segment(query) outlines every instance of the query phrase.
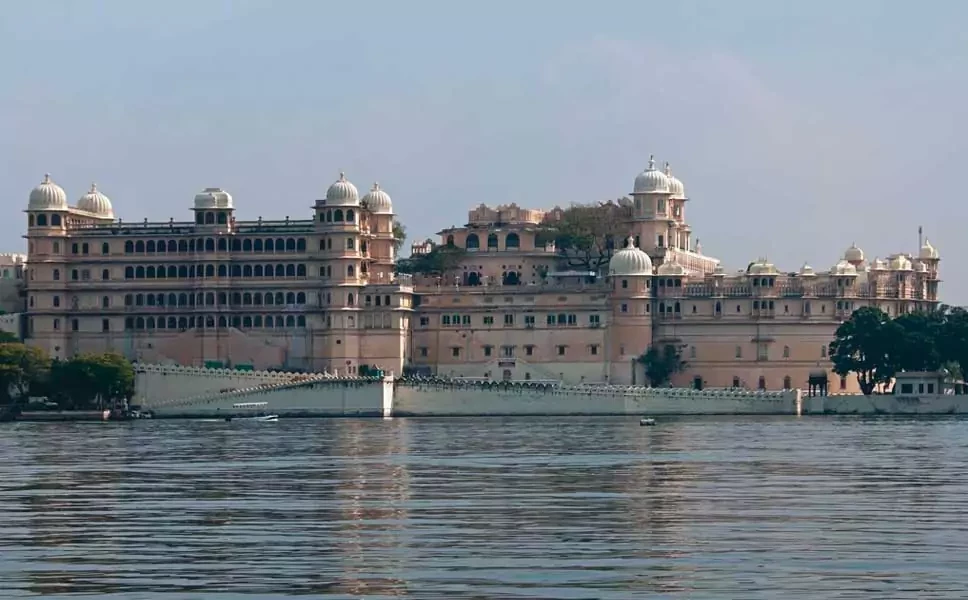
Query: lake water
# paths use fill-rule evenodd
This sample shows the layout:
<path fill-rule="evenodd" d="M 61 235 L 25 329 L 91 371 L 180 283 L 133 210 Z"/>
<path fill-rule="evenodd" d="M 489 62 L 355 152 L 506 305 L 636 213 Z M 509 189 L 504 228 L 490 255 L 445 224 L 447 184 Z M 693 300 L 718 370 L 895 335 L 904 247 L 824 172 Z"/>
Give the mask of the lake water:
<path fill-rule="evenodd" d="M 109 424 L 16 424 L 0 426 L 0 599 L 44 594 L 48 597 L 254 599 L 312 596 L 336 598 L 613 598 L 766 599 L 785 598 L 968 598 L 968 421 L 770 418 L 661 419 L 657 427 L 640 427 L 635 418 L 293 420 L 270 423 L 164 421 Z"/>

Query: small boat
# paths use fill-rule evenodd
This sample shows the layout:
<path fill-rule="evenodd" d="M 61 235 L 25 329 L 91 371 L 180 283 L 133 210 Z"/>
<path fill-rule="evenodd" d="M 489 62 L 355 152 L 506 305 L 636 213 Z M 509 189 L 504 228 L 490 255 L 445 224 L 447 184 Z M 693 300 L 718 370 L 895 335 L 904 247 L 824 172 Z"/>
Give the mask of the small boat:
<path fill-rule="evenodd" d="M 641 418 L 639 424 L 640 422 L 640 426 L 655 426 L 656 422 L 654 418 Z"/>
<path fill-rule="evenodd" d="M 243 416 L 235 418 L 227 416 L 226 421 L 238 420 L 247 421 L 270 422 L 278 422 L 279 416 L 275 414 L 266 414 L 264 410 L 267 406 L 267 402 L 253 402 L 251 403 L 237 403 L 233 405 L 233 409 L 244 411 L 252 410 L 256 411 L 262 409 L 262 414 L 254 414 L 250 416 Z"/>

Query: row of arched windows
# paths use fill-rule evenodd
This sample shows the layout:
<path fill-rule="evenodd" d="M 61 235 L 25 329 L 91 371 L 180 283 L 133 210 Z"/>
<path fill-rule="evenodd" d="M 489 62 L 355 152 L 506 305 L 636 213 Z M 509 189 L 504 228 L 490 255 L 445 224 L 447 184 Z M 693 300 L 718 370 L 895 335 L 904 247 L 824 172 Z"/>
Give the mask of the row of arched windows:
<path fill-rule="evenodd" d="M 48 215 L 42 213 L 36 215 L 36 220 L 33 214 L 28 216 L 28 226 L 31 227 L 35 226 L 43 227 L 48 226 L 48 222 L 52 226 L 56 227 L 61 226 L 62 222 L 61 214 L 54 214 L 50 215 L 49 222 L 48 219 Z"/>
<path fill-rule="evenodd" d="M 209 316 L 192 316 L 126 317 L 125 322 L 125 330 L 161 330 L 166 329 L 184 331 L 191 329 L 203 329 L 226 328 L 230 326 L 237 328 L 306 328 L 306 317 L 302 315 L 296 316 L 269 315 L 239 316 Z"/>
<path fill-rule="evenodd" d="M 305 252 L 307 248 L 307 240 L 303 238 L 232 238 L 221 237 L 217 238 L 207 238 L 172 240 L 129 240 L 124 243 L 124 254 L 131 254 L 217 252 Z"/>
<path fill-rule="evenodd" d="M 234 277 L 238 278 L 261 277 L 290 278 L 307 276 L 307 269 L 305 264 L 285 264 L 227 265 L 223 264 L 189 265 L 129 266 L 125 267 L 125 279 L 189 279 L 201 277 Z"/>
<path fill-rule="evenodd" d="M 520 236 L 516 233 L 512 232 L 505 235 L 505 249 L 516 249 L 520 248 Z M 481 247 L 480 237 L 474 233 L 470 233 L 465 240 L 465 248 L 469 250 L 475 250 Z M 499 239 L 496 234 L 492 233 L 486 237 L 487 249 L 492 250 L 499 249 Z M 453 235 L 448 235 L 445 242 L 447 246 L 453 247 L 455 243 Z"/>
<path fill-rule="evenodd" d="M 338 208 L 319 212 L 319 222 L 353 223 L 356 221 L 356 215 L 353 209 L 347 209 L 344 214 L 343 209 Z"/>
<path fill-rule="evenodd" d="M 307 297 L 304 292 L 226 292 L 186 293 L 150 293 L 126 294 L 124 298 L 125 307 L 138 306 L 225 306 L 276 305 L 281 306 L 306 305 Z"/>

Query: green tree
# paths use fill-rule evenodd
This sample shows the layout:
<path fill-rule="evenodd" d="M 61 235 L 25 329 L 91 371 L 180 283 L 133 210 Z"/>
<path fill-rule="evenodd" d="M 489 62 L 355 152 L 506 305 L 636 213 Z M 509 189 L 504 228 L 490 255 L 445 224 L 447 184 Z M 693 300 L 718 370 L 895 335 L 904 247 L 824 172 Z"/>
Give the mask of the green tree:
<path fill-rule="evenodd" d="M 111 408 L 119 401 L 130 398 L 133 394 L 135 377 L 133 367 L 123 356 L 113 353 L 105 354 L 82 354 L 63 361 L 55 361 L 52 365 L 49 388 L 49 398 L 57 403 L 62 410 L 85 410 Z"/>
<path fill-rule="evenodd" d="M 407 237 L 406 228 L 401 222 L 394 220 L 392 231 L 394 240 L 393 244 L 396 252 L 399 253 L 404 246 Z"/>
<path fill-rule="evenodd" d="M 672 376 L 685 370 L 687 364 L 682 358 L 682 350 L 684 346 L 677 346 L 670 344 L 665 344 L 660 349 L 653 344 L 636 360 L 644 366 L 646 376 L 651 387 L 659 387 L 668 384 L 671 380 Z"/>
<path fill-rule="evenodd" d="M 51 361 L 47 353 L 41 349 L 24 345 L 20 343 L 2 343 L 0 347 L 0 402 L 7 405 L 9 413 L 16 414 L 27 401 L 31 393 L 31 388 L 39 388 L 48 377 L 51 365 Z"/>
<path fill-rule="evenodd" d="M 904 341 L 904 330 L 877 307 L 862 307 L 852 313 L 851 317 L 839 326 L 829 348 L 829 355 L 832 362 L 834 372 L 843 377 L 852 372 L 856 374 L 862 392 L 866 395 L 870 395 L 878 384 L 887 384 L 899 369 L 898 361 L 905 354 L 896 346 Z"/>
<path fill-rule="evenodd" d="M 20 343 L 21 340 L 15 335 L 5 331 L 0 331 L 0 344 L 13 343 Z"/>
<path fill-rule="evenodd" d="M 557 254 L 570 268 L 577 268 L 587 271 L 600 272 L 609 262 L 616 248 L 622 248 L 623 240 L 631 233 L 631 226 L 628 218 L 627 209 L 612 201 L 593 204 L 576 204 L 564 210 L 561 214 L 551 213 L 541 225 L 537 237 L 537 242 L 540 246 L 554 241 Z"/>
<path fill-rule="evenodd" d="M 414 274 L 443 277 L 458 268 L 466 254 L 465 250 L 451 246 L 437 246 L 428 253 L 412 255 L 405 259 L 397 260 L 396 271 L 400 273 Z"/>
<path fill-rule="evenodd" d="M 938 371 L 947 358 L 942 353 L 946 322 L 945 313 L 941 311 L 904 313 L 892 321 L 897 328 L 892 332 L 899 337 L 888 350 L 896 371 Z"/>

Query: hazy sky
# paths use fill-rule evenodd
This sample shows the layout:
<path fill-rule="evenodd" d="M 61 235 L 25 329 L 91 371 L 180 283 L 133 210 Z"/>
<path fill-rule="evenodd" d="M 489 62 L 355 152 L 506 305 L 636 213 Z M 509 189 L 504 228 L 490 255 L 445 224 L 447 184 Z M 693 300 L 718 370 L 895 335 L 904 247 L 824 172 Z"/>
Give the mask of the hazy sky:
<path fill-rule="evenodd" d="M 854 240 L 871 258 L 899 251 L 916 252 L 918 224 L 941 253 L 946 302 L 968 304 L 968 278 L 961 277 L 958 258 L 968 256 L 963 185 L 968 159 L 968 3 L 866 1 L 643 1 L 336 2 L 172 0 L 163 2 L 7 1 L 0 19 L 0 179 L 2 251 L 22 250 L 27 195 L 48 170 L 74 202 L 95 180 L 125 220 L 187 220 L 195 191 L 217 185 L 233 193 L 240 218 L 305 218 L 342 168 L 363 194 L 376 179 L 390 193 L 412 241 L 466 220 L 471 205 L 513 202 L 541 209 L 626 195 L 651 154 L 671 163 L 691 199 L 686 214 L 706 253 L 722 258 L 730 270 L 762 255 L 789 271 L 807 261 L 817 269 L 828 269 Z"/>

